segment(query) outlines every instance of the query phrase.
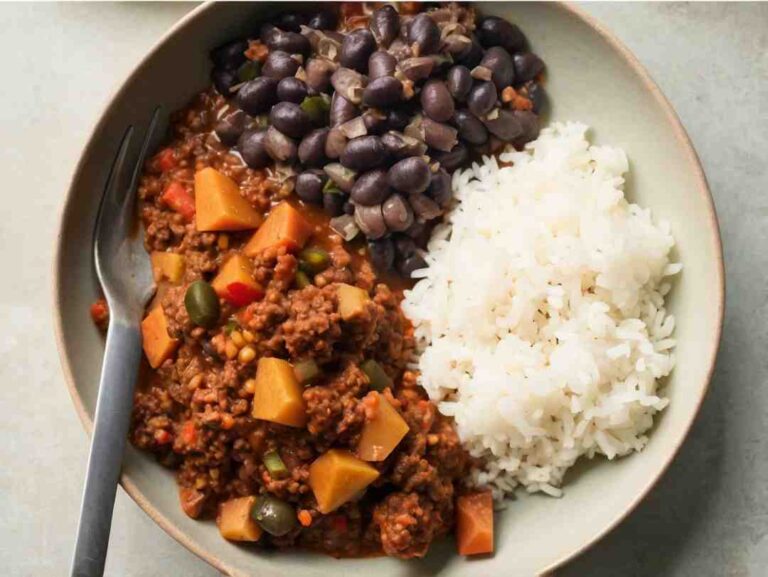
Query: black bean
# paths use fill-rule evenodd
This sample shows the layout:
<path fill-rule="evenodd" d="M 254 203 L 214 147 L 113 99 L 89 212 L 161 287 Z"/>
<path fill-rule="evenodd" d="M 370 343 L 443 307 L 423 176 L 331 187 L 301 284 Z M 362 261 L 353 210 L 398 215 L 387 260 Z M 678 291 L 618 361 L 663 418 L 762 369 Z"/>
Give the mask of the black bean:
<path fill-rule="evenodd" d="M 426 247 L 429 240 L 430 227 L 424 220 L 415 220 L 408 229 L 404 231 L 404 234 L 413 239 L 416 245 L 422 248 Z"/>
<path fill-rule="evenodd" d="M 342 96 L 337 92 L 334 93 L 331 99 L 330 110 L 330 126 L 334 127 L 342 124 L 357 117 L 359 114 L 359 110 L 353 103 Z"/>
<path fill-rule="evenodd" d="M 442 168 L 451 173 L 458 168 L 466 163 L 469 158 L 469 154 L 465 145 L 459 142 L 453 149 L 447 152 L 443 151 L 432 151 L 430 155 L 432 159 L 439 162 Z"/>
<path fill-rule="evenodd" d="M 307 87 L 311 90 L 317 93 L 325 92 L 329 92 L 330 83 L 330 79 L 335 69 L 335 65 L 331 62 L 327 60 L 319 58 L 312 58 L 306 63 L 305 70 Z"/>
<path fill-rule="evenodd" d="M 465 101 L 472 87 L 473 81 L 470 70 L 466 66 L 460 65 L 455 65 L 450 68 L 447 75 L 447 85 L 452 97 L 459 102 Z"/>
<path fill-rule="evenodd" d="M 471 44 L 463 52 L 456 56 L 455 61 L 471 69 L 478 65 L 482 58 L 484 52 L 482 46 L 474 35 L 471 36 Z"/>
<path fill-rule="evenodd" d="M 348 215 L 353 216 L 355 211 L 355 204 L 348 200 L 344 202 L 343 208 L 344 214 Z"/>
<path fill-rule="evenodd" d="M 390 131 L 382 136 L 382 142 L 388 154 L 393 158 L 400 159 L 413 156 L 420 156 L 426 154 L 427 148 L 425 143 L 417 139 L 395 131 Z"/>
<path fill-rule="evenodd" d="M 333 30 L 337 27 L 338 19 L 334 11 L 325 9 L 327 10 L 322 10 L 312 16 L 309 20 L 308 27 L 319 30 Z"/>
<path fill-rule="evenodd" d="M 517 83 L 524 83 L 534 79 L 544 70 L 545 65 L 542 59 L 535 54 L 530 52 L 516 53 L 513 58 L 515 74 Z"/>
<path fill-rule="evenodd" d="M 268 111 L 277 101 L 277 89 L 278 81 L 272 78 L 262 76 L 248 82 L 243 85 L 240 89 L 237 96 L 237 103 L 244 111 L 253 116 L 261 114 Z"/>
<path fill-rule="evenodd" d="M 220 141 L 227 146 L 234 146 L 244 130 L 248 119 L 246 113 L 241 110 L 236 110 L 223 116 L 216 124 L 214 130 Z"/>
<path fill-rule="evenodd" d="M 399 66 L 402 73 L 407 79 L 413 82 L 417 82 L 429 77 L 432 73 L 435 66 L 435 61 L 432 57 L 418 57 L 408 58 L 400 62 Z"/>
<path fill-rule="evenodd" d="M 325 144 L 325 155 L 330 159 L 338 159 L 344 150 L 348 140 L 341 130 L 338 128 L 332 128 L 329 132 Z"/>
<path fill-rule="evenodd" d="M 272 125 L 267 130 L 264 143 L 267 154 L 276 161 L 287 162 L 296 159 L 297 155 L 297 147 L 296 143 Z"/>
<path fill-rule="evenodd" d="M 428 267 L 424 258 L 419 254 L 414 254 L 409 257 L 400 261 L 398 264 L 398 270 L 403 277 L 411 278 L 414 271 Z"/>
<path fill-rule="evenodd" d="M 420 157 L 409 157 L 395 163 L 389 170 L 388 175 L 388 179 L 389 185 L 399 191 L 409 193 L 421 193 L 429 186 L 431 175 L 429 167 L 425 160 Z"/>
<path fill-rule="evenodd" d="M 482 117 L 492 110 L 496 103 L 498 95 L 495 84 L 487 81 L 478 83 L 471 90 L 467 99 L 467 104 L 470 111 L 477 117 Z"/>
<path fill-rule="evenodd" d="M 517 26 L 501 18 L 491 16 L 484 19 L 480 24 L 478 31 L 479 39 L 483 46 L 487 48 L 496 46 L 500 46 L 512 53 L 520 51 L 525 45 L 526 41 L 525 36 Z"/>
<path fill-rule="evenodd" d="M 488 131 L 480 120 L 470 112 L 466 110 L 459 110 L 454 114 L 453 123 L 457 128 L 459 137 L 470 144 L 475 145 L 480 145 L 487 141 L 488 135 Z"/>
<path fill-rule="evenodd" d="M 355 211 L 354 217 L 356 223 L 362 232 L 370 239 L 376 239 L 380 238 L 386 234 L 387 230 L 382 211 L 382 206 L 379 204 L 372 206 L 365 206 L 357 205 Z"/>
<path fill-rule="evenodd" d="M 329 130 L 328 128 L 320 128 L 312 131 L 303 138 L 298 148 L 298 156 L 301 163 L 306 166 L 317 167 L 321 167 L 328 161 L 325 152 L 325 148 Z"/>
<path fill-rule="evenodd" d="M 293 59 L 289 53 L 277 50 L 270 52 L 262 69 L 262 73 L 263 77 L 269 77 L 278 80 L 287 77 L 295 75 L 299 68 L 299 64 L 297 60 Z"/>
<path fill-rule="evenodd" d="M 444 207 L 448 204 L 452 197 L 452 181 L 451 177 L 445 169 L 441 168 L 433 174 L 426 195 L 436 202 L 440 207 Z"/>
<path fill-rule="evenodd" d="M 417 252 L 417 247 L 415 241 L 408 236 L 400 235 L 394 235 L 392 236 L 395 252 L 399 259 L 403 259 L 409 257 Z"/>
<path fill-rule="evenodd" d="M 440 31 L 435 21 L 427 13 L 419 13 L 410 23 L 408 29 L 408 39 L 411 44 L 416 44 L 419 56 L 427 55 L 436 52 L 440 45 Z"/>
<path fill-rule="evenodd" d="M 345 195 L 337 193 L 323 193 L 323 204 L 324 210 L 329 216 L 333 217 L 340 216 L 345 213 L 344 208 L 346 201 Z"/>
<path fill-rule="evenodd" d="M 283 51 L 292 54 L 299 54 L 306 56 L 311 52 L 311 46 L 309 40 L 304 36 L 296 32 L 288 32 L 279 31 L 271 35 L 270 40 L 267 44 L 271 51 Z"/>
<path fill-rule="evenodd" d="M 521 148 L 525 144 L 538 138 L 540 129 L 539 119 L 537 115 L 530 111 L 516 110 L 512 113 L 522 127 L 522 131 L 521 135 L 514 139 L 513 143 L 516 147 Z"/>
<path fill-rule="evenodd" d="M 423 194 L 414 194 L 409 196 L 409 202 L 416 215 L 423 221 L 429 221 L 439 216 L 444 212 L 434 200 Z"/>
<path fill-rule="evenodd" d="M 401 82 L 392 76 L 385 76 L 374 79 L 368 84 L 363 93 L 362 101 L 364 105 L 379 108 L 388 108 L 398 103 L 402 100 L 403 92 L 403 86 Z"/>
<path fill-rule="evenodd" d="M 364 77 L 359 73 L 349 68 L 341 67 L 335 71 L 331 77 L 331 83 L 335 91 L 354 104 L 361 103 L 364 85 Z"/>
<path fill-rule="evenodd" d="M 379 49 L 371 54 L 368 61 L 368 75 L 370 80 L 385 76 L 392 76 L 395 72 L 396 64 L 396 60 L 392 55 L 387 52 Z"/>
<path fill-rule="evenodd" d="M 453 116 L 455 109 L 454 101 L 444 81 L 435 79 L 431 79 L 423 87 L 420 98 L 422 108 L 425 114 L 437 122 L 446 122 Z"/>
<path fill-rule="evenodd" d="M 219 93 L 223 96 L 228 98 L 233 95 L 231 90 L 233 86 L 237 85 L 240 81 L 236 70 L 225 69 L 217 68 L 212 71 L 212 82 Z"/>
<path fill-rule="evenodd" d="M 396 108 L 388 110 L 387 114 L 387 120 L 389 129 L 392 130 L 402 131 L 410 123 L 411 115 L 408 111 L 401 108 Z"/>
<path fill-rule="evenodd" d="M 287 12 L 278 15 L 274 21 L 277 27 L 283 30 L 294 32 L 299 32 L 302 24 L 306 24 L 307 20 L 306 14 L 298 12 Z"/>
<path fill-rule="evenodd" d="M 465 53 L 471 46 L 471 39 L 458 31 L 449 34 L 443 39 L 444 45 L 443 50 L 454 58 Z"/>
<path fill-rule="evenodd" d="M 515 79 L 515 65 L 511 56 L 504 48 L 498 47 L 492 47 L 486 51 L 485 55 L 481 61 L 480 66 L 490 70 L 492 75 L 492 80 L 499 91 L 512 84 Z"/>
<path fill-rule="evenodd" d="M 362 116 L 365 127 L 368 134 L 381 135 L 389 129 L 389 126 L 386 113 L 375 109 L 369 109 L 364 112 Z"/>
<path fill-rule="evenodd" d="M 245 52 L 249 46 L 247 40 L 238 40 L 220 46 L 211 51 L 210 57 L 216 67 L 231 70 L 237 69 L 242 64 L 246 61 Z"/>
<path fill-rule="evenodd" d="M 396 10 L 391 5 L 387 5 L 375 10 L 371 15 L 369 25 L 376 42 L 385 47 L 389 46 L 397 35 L 400 27 L 399 16 Z"/>
<path fill-rule="evenodd" d="M 244 131 L 238 140 L 237 145 L 238 150 L 244 161 L 249 167 L 254 169 L 263 168 L 272 163 L 271 159 L 266 150 L 265 139 L 267 131 L 264 129 L 249 129 Z"/>
<path fill-rule="evenodd" d="M 382 239 L 368 242 L 368 249 L 372 263 L 377 270 L 382 271 L 387 271 L 391 269 L 394 263 L 395 252 L 393 243 L 391 239 L 387 237 Z"/>
<path fill-rule="evenodd" d="M 350 194 L 350 198 L 356 203 L 362 205 L 369 206 L 382 203 L 392 192 L 389 187 L 387 177 L 387 171 L 384 169 L 374 169 L 360 175 L 355 182 Z"/>
<path fill-rule="evenodd" d="M 260 26 L 259 38 L 263 44 L 268 45 L 271 40 L 274 36 L 282 31 L 270 23 L 265 23 Z"/>
<path fill-rule="evenodd" d="M 320 204 L 323 200 L 323 193 L 322 189 L 328 178 L 322 170 L 316 169 L 310 169 L 299 174 L 296 181 L 295 188 L 296 193 L 299 197 L 303 201 L 315 204 Z"/>
<path fill-rule="evenodd" d="M 311 128 L 310 118 L 304 110 L 297 104 L 290 102 L 281 102 L 271 108 L 269 116 L 270 124 L 288 137 L 298 139 L 303 137 Z"/>
<path fill-rule="evenodd" d="M 422 124 L 424 131 L 424 139 L 427 145 L 438 150 L 445 151 L 451 151 L 457 142 L 457 130 L 446 124 L 436 122 L 428 118 L 424 118 Z"/>
<path fill-rule="evenodd" d="M 286 77 L 279 81 L 277 88 L 277 96 L 280 101 L 290 102 L 300 104 L 308 94 L 307 85 L 300 79 L 293 77 Z"/>
<path fill-rule="evenodd" d="M 399 232 L 408 229 L 414 220 L 414 214 L 412 208 L 402 195 L 396 193 L 389 196 L 382 205 L 382 213 L 388 229 L 394 232 Z"/>
<path fill-rule="evenodd" d="M 501 108 L 496 112 L 491 113 L 484 121 L 486 128 L 493 134 L 505 142 L 510 142 L 517 138 L 523 134 L 523 128 L 520 122 L 515 116 L 512 111 Z"/>
<path fill-rule="evenodd" d="M 361 171 L 367 170 L 382 165 L 386 160 L 386 152 L 380 138 L 376 136 L 362 136 L 350 140 L 340 158 L 341 163 L 345 166 L 354 170 Z"/>
<path fill-rule="evenodd" d="M 376 51 L 376 41 L 370 31 L 366 29 L 358 29 L 351 32 L 347 33 L 342 44 L 341 48 L 339 61 L 341 66 L 353 69 L 361 73 L 367 73 L 368 60 L 372 52 Z"/>

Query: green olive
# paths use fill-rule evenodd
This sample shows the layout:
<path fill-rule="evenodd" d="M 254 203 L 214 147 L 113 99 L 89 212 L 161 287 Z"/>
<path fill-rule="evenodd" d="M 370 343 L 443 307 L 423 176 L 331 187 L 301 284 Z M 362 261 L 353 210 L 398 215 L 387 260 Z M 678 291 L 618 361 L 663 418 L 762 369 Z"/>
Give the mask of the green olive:
<path fill-rule="evenodd" d="M 312 284 L 312 280 L 310 278 L 305 272 L 301 270 L 297 270 L 295 276 L 295 284 L 298 289 L 302 289 Z"/>
<path fill-rule="evenodd" d="M 184 304 L 190 318 L 194 324 L 206 328 L 212 328 L 217 323 L 220 313 L 220 305 L 218 296 L 210 284 L 204 281 L 200 280 L 192 283 L 188 287 L 185 295 Z"/>
<path fill-rule="evenodd" d="M 266 494 L 258 497 L 256 502 L 251 511 L 251 516 L 262 529 L 274 536 L 282 536 L 288 533 L 296 527 L 297 522 L 296 513 L 293 506 L 271 495 Z"/>

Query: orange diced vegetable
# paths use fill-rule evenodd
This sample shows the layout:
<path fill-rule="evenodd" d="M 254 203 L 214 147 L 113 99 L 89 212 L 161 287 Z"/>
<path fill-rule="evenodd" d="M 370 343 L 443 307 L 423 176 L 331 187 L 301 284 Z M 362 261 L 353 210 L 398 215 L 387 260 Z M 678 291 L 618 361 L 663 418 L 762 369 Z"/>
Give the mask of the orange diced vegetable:
<path fill-rule="evenodd" d="M 381 461 L 387 458 L 409 431 L 409 426 L 398 412 L 390 403 L 385 396 L 377 392 L 369 393 L 376 401 L 373 418 L 367 420 L 363 428 L 357 448 L 357 456 L 366 461 Z"/>
<path fill-rule="evenodd" d="M 171 356 L 179 345 L 180 341 L 169 336 L 167 330 L 167 320 L 161 306 L 156 306 L 144 319 L 141 324 L 143 348 L 146 355 L 152 368 L 156 368 Z"/>
<path fill-rule="evenodd" d="M 221 535 L 226 539 L 234 541 L 243 541 L 254 542 L 259 540 L 262 534 L 262 530 L 258 525 L 251 517 L 251 511 L 256 502 L 256 496 L 245 497 L 232 499 L 222 503 L 217 518 L 217 522 Z"/>
<path fill-rule="evenodd" d="M 312 232 L 312 227 L 293 206 L 286 202 L 282 202 L 272 210 L 265 221 L 254 234 L 243 250 L 247 256 L 256 256 L 265 249 L 284 245 L 291 250 L 297 250 L 303 247 Z"/>
<path fill-rule="evenodd" d="M 189 446 L 191 446 L 195 444 L 197 440 L 197 429 L 195 423 L 190 420 L 189 421 L 185 421 L 181 428 L 180 437 L 183 443 Z"/>
<path fill-rule="evenodd" d="M 324 514 L 330 513 L 356 496 L 378 477 L 379 473 L 375 468 L 354 456 L 348 451 L 336 449 L 331 449 L 319 457 L 310 465 L 309 476 L 309 484 L 312 489 L 318 504 L 318 510 Z"/>
<path fill-rule="evenodd" d="M 197 518 L 202 511 L 203 506 L 205 502 L 205 494 L 193 488 L 183 487 L 179 490 L 180 505 L 185 513 L 192 518 Z"/>
<path fill-rule="evenodd" d="M 312 522 L 312 516 L 310 512 L 302 508 L 297 514 L 297 518 L 302 527 L 307 527 L 311 526 Z"/>
<path fill-rule="evenodd" d="M 264 293 L 262 289 L 253 277 L 253 264 L 248 258 L 241 254 L 235 254 L 227 260 L 211 283 L 217 294 L 236 306 L 245 306 L 251 302 L 262 297 Z"/>
<path fill-rule="evenodd" d="M 185 265 L 185 261 L 182 255 L 175 253 L 155 251 L 151 253 L 151 261 L 154 278 L 157 283 L 165 279 L 175 284 L 180 281 L 184 273 Z"/>
<path fill-rule="evenodd" d="M 258 362 L 253 400 L 252 417 L 289 426 L 298 427 L 305 426 L 307 419 L 301 388 L 296 378 L 291 364 L 284 360 L 275 358 L 263 357 Z"/>
<path fill-rule="evenodd" d="M 244 197 L 240 194 L 238 185 L 232 179 L 213 168 L 208 167 L 196 172 L 195 177 L 195 203 L 197 215 L 196 226 L 198 231 L 215 231 L 244 230 L 256 228 L 262 221 L 262 217 Z"/>
<path fill-rule="evenodd" d="M 173 210 L 183 216 L 186 221 L 191 222 L 195 216 L 195 201 L 189 191 L 178 181 L 172 181 L 166 188 L 161 197 L 162 201 Z"/>
<path fill-rule="evenodd" d="M 472 555 L 493 553 L 494 546 L 493 500 L 490 492 L 486 491 L 461 496 L 457 500 L 456 507 L 457 521 L 456 526 L 458 553 L 462 555 Z"/>
<path fill-rule="evenodd" d="M 365 310 L 366 303 L 370 300 L 368 293 L 364 289 L 343 283 L 340 283 L 337 290 L 337 295 L 339 303 L 339 313 L 344 321 L 352 320 L 362 314 Z"/>
<path fill-rule="evenodd" d="M 90 310 L 90 314 L 93 321 L 100 330 L 107 330 L 109 319 L 109 309 L 106 300 L 102 298 L 92 303 Z"/>

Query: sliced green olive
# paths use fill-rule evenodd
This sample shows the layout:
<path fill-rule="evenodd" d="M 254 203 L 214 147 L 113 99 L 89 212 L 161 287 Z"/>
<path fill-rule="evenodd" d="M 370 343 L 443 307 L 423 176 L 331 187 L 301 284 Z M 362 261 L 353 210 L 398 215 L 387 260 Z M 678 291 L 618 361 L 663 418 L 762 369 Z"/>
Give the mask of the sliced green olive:
<path fill-rule="evenodd" d="M 308 385 L 320 375 L 320 369 L 314 359 L 308 359 L 294 363 L 293 367 L 295 376 L 301 385 Z"/>
<path fill-rule="evenodd" d="M 338 194 L 342 193 L 341 189 L 337 186 L 335 182 L 329 178 L 323 187 L 322 191 L 323 193 Z"/>
<path fill-rule="evenodd" d="M 305 272 L 312 275 L 320 273 L 328 267 L 330 263 L 330 257 L 327 251 L 316 247 L 311 247 L 303 250 L 299 253 L 299 267 Z"/>
<path fill-rule="evenodd" d="M 312 282 L 308 275 L 302 270 L 297 270 L 295 276 L 295 283 L 297 288 L 302 289 L 312 284 Z"/>
<path fill-rule="evenodd" d="M 244 82 L 252 80 L 260 75 L 261 69 L 261 63 L 258 61 L 248 60 L 239 67 L 237 72 L 239 81 Z"/>
<path fill-rule="evenodd" d="M 301 109 L 307 114 L 312 122 L 318 125 L 325 124 L 330 108 L 329 102 L 321 96 L 311 96 L 304 98 L 300 105 Z"/>
<path fill-rule="evenodd" d="M 366 374 L 369 380 L 370 389 L 381 392 L 388 387 L 392 387 L 393 381 L 384 370 L 379 363 L 372 359 L 370 359 L 363 362 L 360 366 L 361 370 Z"/>
<path fill-rule="evenodd" d="M 198 280 L 189 285 L 186 292 L 184 302 L 188 314 L 192 322 L 197 325 L 206 328 L 212 328 L 217 323 L 220 313 L 220 305 L 218 296 L 210 284 L 202 280 Z"/>
<path fill-rule="evenodd" d="M 251 511 L 251 518 L 265 531 L 274 536 L 282 536 L 288 533 L 296 527 L 297 522 L 295 509 L 289 504 L 271 495 L 266 494 L 258 497 L 256 502 Z"/>
<path fill-rule="evenodd" d="M 262 460 L 270 475 L 274 479 L 283 479 L 287 477 L 289 473 L 288 469 L 280 456 L 279 452 L 276 450 L 270 450 L 263 454 Z"/>

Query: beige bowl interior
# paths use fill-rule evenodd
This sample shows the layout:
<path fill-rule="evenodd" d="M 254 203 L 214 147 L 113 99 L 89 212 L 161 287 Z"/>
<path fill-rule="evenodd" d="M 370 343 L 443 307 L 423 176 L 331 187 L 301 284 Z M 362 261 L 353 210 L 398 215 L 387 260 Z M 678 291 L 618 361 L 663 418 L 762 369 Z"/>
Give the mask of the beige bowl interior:
<path fill-rule="evenodd" d="M 630 157 L 632 172 L 628 190 L 629 198 L 653 209 L 655 217 L 670 220 L 684 270 L 673 291 L 669 306 L 677 318 L 677 367 L 669 383 L 670 405 L 658 422 L 647 449 L 640 454 L 612 463 L 600 461 L 582 466 L 570 478 L 564 499 L 523 495 L 497 516 L 497 553 L 492 557 L 467 561 L 455 555 L 449 540 L 436 546 L 425 561 L 401 562 L 384 558 L 341 561 L 311 554 L 262 554 L 221 540 L 213 523 L 191 521 L 180 510 L 173 475 L 131 447 L 126 456 L 123 484 L 136 501 L 176 539 L 227 574 L 277 577 L 282 575 L 305 576 L 397 576 L 423 575 L 528 576 L 548 570 L 583 550 L 623 518 L 658 479 L 682 442 L 705 394 L 719 341 L 723 302 L 723 276 L 720 240 L 712 203 L 698 161 L 674 113 L 634 58 L 612 38 L 570 7 L 558 4 L 496 3 L 477 5 L 485 13 L 501 14 L 520 25 L 548 66 L 547 89 L 551 98 L 550 119 L 582 121 L 592 126 L 595 142 L 622 146 Z M 83 422 L 90 429 L 104 342 L 88 316 L 88 305 L 99 295 L 92 263 L 91 233 L 101 192 L 119 139 L 129 123 L 146 123 L 156 104 L 174 111 L 208 84 L 208 50 L 224 40 L 250 32 L 275 3 L 205 5 L 194 12 L 175 27 L 138 68 L 107 107 L 78 165 L 63 215 L 56 266 L 55 300 L 59 343 L 65 374 Z"/>

